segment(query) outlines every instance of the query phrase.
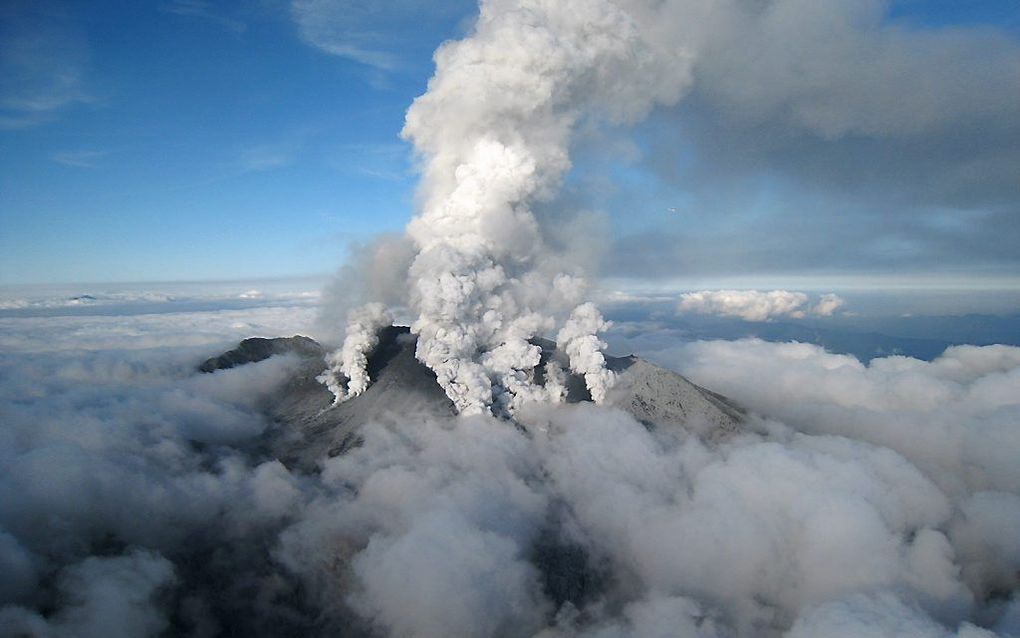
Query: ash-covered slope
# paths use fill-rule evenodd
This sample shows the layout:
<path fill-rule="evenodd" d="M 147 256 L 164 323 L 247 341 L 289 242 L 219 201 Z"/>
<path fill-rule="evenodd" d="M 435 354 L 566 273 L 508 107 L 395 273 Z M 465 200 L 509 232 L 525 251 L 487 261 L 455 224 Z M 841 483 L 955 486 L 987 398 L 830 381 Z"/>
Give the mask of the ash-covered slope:
<path fill-rule="evenodd" d="M 267 398 L 268 409 L 277 426 L 270 436 L 270 452 L 289 466 L 308 471 L 313 470 L 320 459 L 341 454 L 358 443 L 358 428 L 366 422 L 387 414 L 446 417 L 454 414 L 454 407 L 436 381 L 434 374 L 414 358 L 415 338 L 406 327 L 393 326 L 381 331 L 379 344 L 368 361 L 372 384 L 365 393 L 336 406 L 332 406 L 333 395 L 315 378 L 326 368 L 322 350 L 311 339 L 294 337 L 288 339 L 260 340 L 255 348 L 249 339 L 233 350 L 204 363 L 200 369 L 207 372 L 263 359 L 274 354 L 293 352 L 303 357 L 303 364 L 276 396 Z M 698 386 L 676 373 L 656 366 L 636 357 L 607 357 L 609 368 L 618 373 L 618 382 L 611 392 L 608 403 L 630 413 L 649 427 L 682 428 L 712 444 L 740 431 L 744 411 L 728 399 Z M 538 369 L 540 383 L 546 362 L 555 358 L 566 368 L 566 358 L 550 340 L 535 340 L 543 349 L 542 363 Z M 568 385 L 568 403 L 591 400 L 582 378 L 571 375 Z"/>

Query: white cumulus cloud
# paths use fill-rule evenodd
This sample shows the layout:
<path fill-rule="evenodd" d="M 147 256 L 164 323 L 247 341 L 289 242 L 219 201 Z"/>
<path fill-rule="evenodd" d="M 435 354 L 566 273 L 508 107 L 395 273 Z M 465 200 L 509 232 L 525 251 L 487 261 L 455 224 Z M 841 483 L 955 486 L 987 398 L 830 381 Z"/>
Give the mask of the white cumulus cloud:
<path fill-rule="evenodd" d="M 809 298 L 806 293 L 781 290 L 766 291 L 750 290 L 704 290 L 682 294 L 678 306 L 678 312 L 705 314 L 733 317 L 756 322 L 768 321 L 781 317 L 802 318 L 809 314 L 820 316 L 830 316 L 845 304 L 844 300 L 832 293 L 822 295 L 815 305 L 808 307 Z"/>

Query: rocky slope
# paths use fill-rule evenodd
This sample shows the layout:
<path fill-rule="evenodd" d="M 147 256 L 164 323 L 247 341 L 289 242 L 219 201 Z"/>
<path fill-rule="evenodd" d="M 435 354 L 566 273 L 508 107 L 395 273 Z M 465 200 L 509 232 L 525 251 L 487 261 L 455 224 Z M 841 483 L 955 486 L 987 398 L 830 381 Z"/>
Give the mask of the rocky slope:
<path fill-rule="evenodd" d="M 267 408 L 277 427 L 270 433 L 269 452 L 292 468 L 313 472 L 320 459 L 341 454 L 359 443 L 358 428 L 368 420 L 387 414 L 447 417 L 453 414 L 453 406 L 436 381 L 434 374 L 414 358 L 415 339 L 406 327 L 393 326 L 382 331 L 379 344 L 369 360 L 369 372 L 373 382 L 364 394 L 336 406 L 331 406 L 333 396 L 315 379 L 325 368 L 324 351 L 316 342 L 305 337 L 245 340 L 237 348 L 202 363 L 200 370 L 209 372 L 267 358 L 275 354 L 294 353 L 302 357 L 302 365 L 274 397 L 268 397 Z M 716 443 L 740 431 L 744 415 L 742 409 L 726 398 L 696 385 L 676 373 L 656 366 L 636 357 L 608 357 L 608 366 L 620 376 L 609 398 L 610 404 L 631 414 L 649 427 L 680 428 L 710 443 Z M 566 368 L 565 357 L 550 340 L 537 340 L 543 350 L 543 360 L 538 371 L 541 380 L 545 364 L 555 358 Z M 568 386 L 568 402 L 590 400 L 582 378 L 571 375 Z"/>

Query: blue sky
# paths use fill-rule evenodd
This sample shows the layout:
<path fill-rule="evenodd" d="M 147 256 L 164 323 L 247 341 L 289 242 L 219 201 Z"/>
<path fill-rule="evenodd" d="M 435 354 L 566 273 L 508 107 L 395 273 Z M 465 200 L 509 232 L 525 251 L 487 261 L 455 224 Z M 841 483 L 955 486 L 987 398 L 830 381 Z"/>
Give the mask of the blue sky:
<path fill-rule="evenodd" d="M 215 6 L 197 3 L 107 2 L 22 9 L 11 28 L 27 41 L 19 55 L 37 55 L 33 71 L 39 75 L 74 74 L 73 88 L 59 86 L 49 77 L 24 77 L 5 86 L 5 106 L 21 96 L 48 96 L 38 108 L 4 109 L 6 125 L 0 132 L 2 196 L 0 203 L 0 278 L 3 282 L 186 279 L 286 275 L 332 270 L 339 264 L 346 241 L 401 228 L 410 214 L 413 180 L 408 171 L 407 148 L 398 138 L 405 108 L 424 87 L 431 70 L 430 51 L 445 38 L 457 34 L 459 16 L 448 15 L 429 21 L 428 28 L 394 47 L 395 68 L 382 69 L 324 51 L 304 41 L 289 6 Z M 42 36 L 51 40 L 39 48 L 29 44 Z M 51 51 L 53 43 L 63 43 L 67 51 Z"/>
<path fill-rule="evenodd" d="M 374 7 L 322 0 L 207 3 L 196 0 L 159 2 L 7 3 L 3 11 L 0 94 L 0 283 L 225 279 L 286 276 L 329 272 L 341 264 L 347 243 L 402 228 L 412 213 L 414 178 L 399 132 L 408 103 L 426 87 L 434 47 L 470 27 L 472 3 L 404 0 Z M 962 142 L 937 131 L 924 140 L 849 135 L 833 141 L 772 125 L 767 134 L 742 121 L 721 120 L 709 92 L 696 92 L 679 108 L 657 114 L 635 130 L 610 132 L 607 139 L 632 145 L 639 159 L 620 161 L 615 148 L 581 153 L 564 195 L 607 214 L 611 249 L 604 275 L 653 281 L 676 277 L 807 276 L 915 276 L 933 271 L 960 279 L 1016 280 L 1017 258 L 1007 244 L 1020 237 L 1015 220 L 1019 196 L 1007 190 L 1017 156 L 995 152 L 1006 176 L 996 183 L 972 183 L 929 201 L 922 176 L 959 170 L 956 163 L 906 175 L 894 188 L 869 172 L 859 192 L 841 184 L 869 166 L 870 152 L 913 162 L 914 154 L 951 156 Z M 1020 6 L 1013 0 L 904 0 L 889 7 L 886 20 L 921 33 L 958 28 L 987 31 L 1015 47 L 1020 36 Z M 854 253 L 831 252 L 823 240 L 846 223 L 871 228 Z M 973 143 L 1016 139 L 1014 126 L 1002 136 L 996 121 L 979 124 Z M 687 244 L 729 246 L 714 258 Z M 979 231 L 1000 218 L 1008 221 L 992 238 Z M 669 149 L 661 149 L 663 127 L 677 134 Z M 785 234 L 761 241 L 762 228 Z M 918 210 L 917 215 L 897 217 L 892 210 Z M 970 193 L 1004 193 L 985 198 Z"/>

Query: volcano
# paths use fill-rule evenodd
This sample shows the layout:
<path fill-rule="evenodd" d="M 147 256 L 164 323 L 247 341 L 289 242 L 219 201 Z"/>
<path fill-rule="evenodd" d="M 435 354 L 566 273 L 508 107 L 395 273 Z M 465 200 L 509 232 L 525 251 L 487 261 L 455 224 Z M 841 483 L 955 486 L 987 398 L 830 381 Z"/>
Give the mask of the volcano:
<path fill-rule="evenodd" d="M 324 347 L 306 336 L 273 339 L 253 338 L 242 341 L 236 348 L 201 363 L 200 371 L 209 372 L 256 362 L 274 355 L 289 354 L 300 357 L 300 366 L 275 394 L 265 398 L 266 411 L 276 426 L 267 433 L 269 453 L 292 469 L 314 472 L 320 459 L 338 456 L 361 442 L 357 431 L 365 423 L 388 414 L 413 414 L 423 418 L 448 418 L 456 413 L 453 405 L 438 383 L 434 373 L 414 358 L 416 339 L 407 327 L 393 326 L 383 329 L 367 364 L 372 383 L 365 393 L 334 406 L 332 394 L 315 378 L 326 368 Z M 608 357 L 607 366 L 619 376 L 606 404 L 632 415 L 650 429 L 670 427 L 714 445 L 742 432 L 746 412 L 728 398 L 694 384 L 681 375 L 634 356 Z M 554 360 L 568 370 L 566 356 L 552 341 L 536 338 L 533 342 L 542 348 L 542 359 L 536 370 L 536 382 L 543 384 L 546 364 Z M 569 375 L 567 403 L 575 403 L 592 400 L 580 375 Z"/>

